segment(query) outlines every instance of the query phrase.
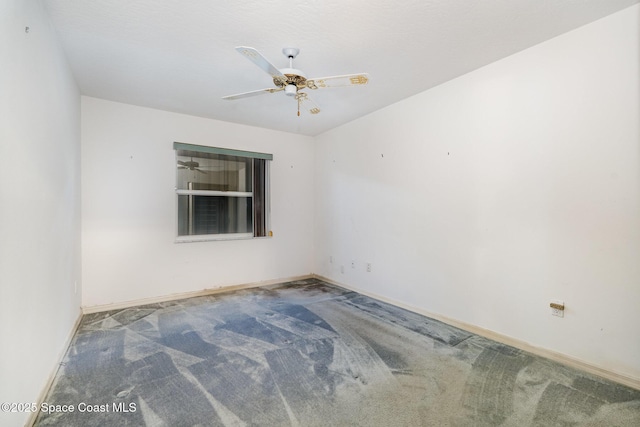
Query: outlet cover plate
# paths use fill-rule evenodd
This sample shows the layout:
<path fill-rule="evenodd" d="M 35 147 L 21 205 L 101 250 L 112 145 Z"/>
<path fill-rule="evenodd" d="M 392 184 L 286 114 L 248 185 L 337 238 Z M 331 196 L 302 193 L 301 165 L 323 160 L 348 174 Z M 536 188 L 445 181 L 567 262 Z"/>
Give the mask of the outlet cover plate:
<path fill-rule="evenodd" d="M 564 317 L 564 309 L 559 309 L 551 307 L 551 314 L 554 316 L 560 317 Z M 559 300 L 552 300 L 551 303 L 554 304 L 564 307 L 564 302 Z"/>

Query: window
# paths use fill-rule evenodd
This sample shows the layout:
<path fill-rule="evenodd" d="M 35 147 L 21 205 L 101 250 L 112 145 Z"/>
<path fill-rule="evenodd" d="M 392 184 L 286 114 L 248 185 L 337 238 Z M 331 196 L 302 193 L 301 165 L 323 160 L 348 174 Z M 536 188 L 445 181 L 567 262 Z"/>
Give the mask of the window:
<path fill-rule="evenodd" d="M 178 222 L 177 241 L 181 242 L 259 237 L 270 235 L 269 210 L 269 163 L 273 158 L 271 154 L 249 152 L 222 148 L 193 145 L 175 142 L 177 170 L 176 183 Z"/>

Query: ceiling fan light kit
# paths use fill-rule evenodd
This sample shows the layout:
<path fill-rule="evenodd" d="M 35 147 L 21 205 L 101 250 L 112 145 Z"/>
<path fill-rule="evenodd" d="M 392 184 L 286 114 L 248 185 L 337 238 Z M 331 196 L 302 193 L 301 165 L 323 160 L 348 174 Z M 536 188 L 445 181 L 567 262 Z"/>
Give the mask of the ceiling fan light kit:
<path fill-rule="evenodd" d="M 285 94 L 288 96 L 296 96 L 297 92 L 298 89 L 296 85 L 292 84 L 288 84 L 285 88 Z"/>
<path fill-rule="evenodd" d="M 368 74 L 363 73 L 307 79 L 305 74 L 300 70 L 293 68 L 293 61 L 299 53 L 299 48 L 286 47 L 282 51 L 289 61 L 289 67 L 280 69 L 277 68 L 255 49 L 251 47 L 240 46 L 235 49 L 272 77 L 275 87 L 263 89 L 222 97 L 226 100 L 233 100 L 260 95 L 266 93 L 273 93 L 283 91 L 288 97 L 294 97 L 298 102 L 298 117 L 301 106 L 312 114 L 318 114 L 321 109 L 301 90 L 308 89 L 315 90 L 322 88 L 363 85 L 367 84 L 369 79 Z"/>

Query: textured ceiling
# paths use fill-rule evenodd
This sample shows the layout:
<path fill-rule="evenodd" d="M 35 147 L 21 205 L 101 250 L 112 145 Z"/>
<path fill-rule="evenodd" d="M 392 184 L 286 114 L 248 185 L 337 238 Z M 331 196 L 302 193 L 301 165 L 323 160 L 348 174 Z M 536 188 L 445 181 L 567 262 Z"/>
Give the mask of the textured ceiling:
<path fill-rule="evenodd" d="M 346 0 L 260 0 L 238 1 L 202 0 L 44 0 L 61 40 L 77 82 L 83 94 L 115 101 L 308 135 L 318 134 L 531 46 L 634 4 L 640 0 Z M 304 112 L 297 118 L 297 103 L 282 92 L 232 101 L 222 100 L 221 96 L 271 87 L 273 83 L 268 75 L 233 49 L 240 45 L 255 47 L 278 68 L 287 67 L 288 62 L 281 52 L 282 48 L 292 46 L 302 49 L 293 66 L 313 77 L 368 72 L 371 80 L 367 86 L 322 89 L 309 94 L 322 111 L 314 116 Z"/>

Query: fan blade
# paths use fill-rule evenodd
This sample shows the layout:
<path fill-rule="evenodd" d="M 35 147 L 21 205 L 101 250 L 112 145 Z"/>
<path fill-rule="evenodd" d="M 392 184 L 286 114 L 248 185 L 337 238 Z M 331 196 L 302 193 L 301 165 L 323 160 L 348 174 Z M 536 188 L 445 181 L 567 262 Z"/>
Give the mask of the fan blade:
<path fill-rule="evenodd" d="M 302 107 L 307 110 L 312 114 L 317 114 L 321 111 L 317 105 L 310 99 L 306 93 L 302 92 L 298 92 L 296 96 L 299 103 L 299 107 Z"/>
<path fill-rule="evenodd" d="M 286 77 L 272 64 L 261 54 L 255 49 L 251 47 L 239 46 L 234 48 L 241 54 L 247 58 L 255 64 L 274 78 L 280 77 L 286 79 Z"/>
<path fill-rule="evenodd" d="M 186 163 L 183 161 L 179 160 L 177 161 L 178 165 L 180 165 L 184 167 L 186 167 Z"/>
<path fill-rule="evenodd" d="M 221 99 L 232 100 L 260 95 L 266 93 L 273 93 L 278 92 L 284 90 L 284 87 L 277 88 L 269 88 L 253 91 L 242 93 L 226 96 Z"/>
<path fill-rule="evenodd" d="M 338 87 L 360 85 L 364 85 L 368 83 L 369 77 L 367 73 L 362 73 L 360 74 L 353 74 L 309 79 L 306 82 L 308 88 L 313 89 L 332 87 Z"/>
<path fill-rule="evenodd" d="M 178 166 L 177 169 L 189 169 L 185 166 Z"/>

